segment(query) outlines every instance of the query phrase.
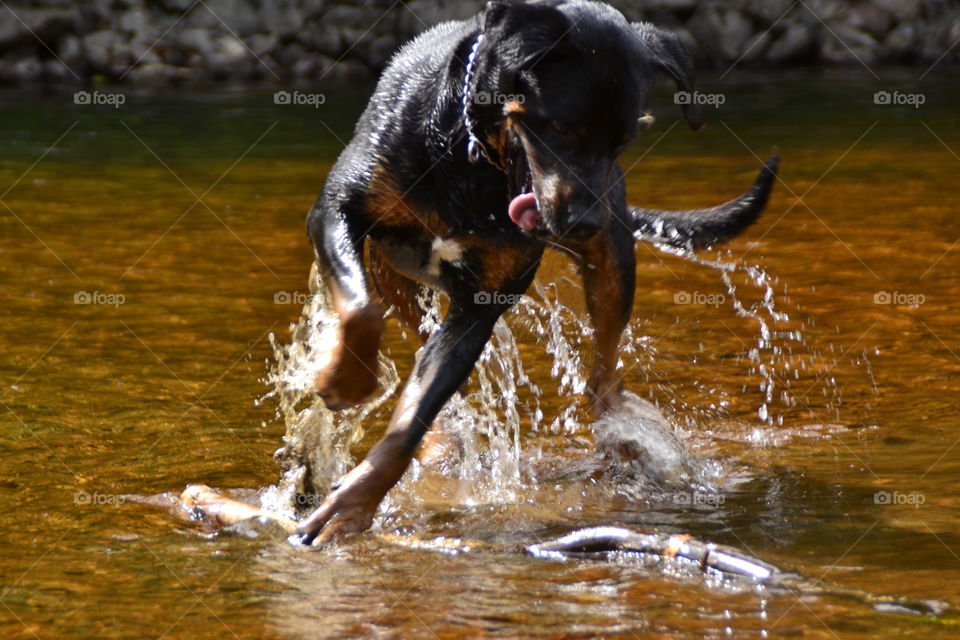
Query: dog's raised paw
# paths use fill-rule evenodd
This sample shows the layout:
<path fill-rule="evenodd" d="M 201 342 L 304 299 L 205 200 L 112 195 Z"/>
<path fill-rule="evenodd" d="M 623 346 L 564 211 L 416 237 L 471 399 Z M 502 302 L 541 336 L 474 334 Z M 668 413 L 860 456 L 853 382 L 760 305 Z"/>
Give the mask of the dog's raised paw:
<path fill-rule="evenodd" d="M 357 405 L 370 396 L 378 387 L 378 353 L 384 322 L 379 305 L 370 305 L 368 309 L 348 315 L 341 321 L 340 338 L 331 355 L 329 362 L 316 377 L 315 388 L 317 395 L 323 399 L 327 408 L 331 410 L 343 410 Z"/>

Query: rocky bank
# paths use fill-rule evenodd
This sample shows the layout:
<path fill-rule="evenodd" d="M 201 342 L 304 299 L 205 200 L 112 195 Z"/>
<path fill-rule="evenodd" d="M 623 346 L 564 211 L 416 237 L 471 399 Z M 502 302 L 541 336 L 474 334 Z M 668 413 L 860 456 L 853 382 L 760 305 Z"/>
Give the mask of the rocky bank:
<path fill-rule="evenodd" d="M 0 8 L 0 83 L 102 83 L 147 84 L 194 83 L 223 80 L 274 84 L 345 82 L 376 75 L 398 45 L 433 23 L 469 16 L 482 7 L 482 1 L 368 0 L 352 3 L 330 0 L 37 0 L 6 1 Z M 960 0 L 732 0 L 709 2 L 686 0 L 616 0 L 612 3 L 634 20 L 648 20 L 679 33 L 693 47 L 701 67 L 717 69 L 811 65 L 873 66 L 912 64 L 946 69 L 960 62 Z"/>

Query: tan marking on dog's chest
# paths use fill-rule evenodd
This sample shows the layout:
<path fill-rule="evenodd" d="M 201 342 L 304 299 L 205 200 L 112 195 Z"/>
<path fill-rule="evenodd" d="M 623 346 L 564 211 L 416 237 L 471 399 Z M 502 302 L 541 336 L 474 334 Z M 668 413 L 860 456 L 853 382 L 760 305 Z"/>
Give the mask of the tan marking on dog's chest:
<path fill-rule="evenodd" d="M 456 239 L 436 237 L 433 242 L 431 248 L 431 254 L 427 269 L 428 273 L 432 276 L 439 277 L 442 263 L 448 263 L 454 266 L 462 266 L 464 249 L 462 245 Z"/>
<path fill-rule="evenodd" d="M 485 291 L 499 291 L 506 283 L 522 274 L 531 267 L 534 252 L 530 248 L 512 245 L 497 245 L 479 237 L 473 236 L 461 239 L 460 243 L 464 252 L 469 252 L 471 269 L 476 272 L 479 279 L 478 285 Z"/>
<path fill-rule="evenodd" d="M 368 214 L 376 221 L 392 227 L 422 227 L 433 236 L 443 236 L 447 230 L 447 225 L 436 212 L 422 208 L 409 200 L 405 193 L 385 169 L 379 167 L 373 174 L 368 184 L 366 206 Z"/>

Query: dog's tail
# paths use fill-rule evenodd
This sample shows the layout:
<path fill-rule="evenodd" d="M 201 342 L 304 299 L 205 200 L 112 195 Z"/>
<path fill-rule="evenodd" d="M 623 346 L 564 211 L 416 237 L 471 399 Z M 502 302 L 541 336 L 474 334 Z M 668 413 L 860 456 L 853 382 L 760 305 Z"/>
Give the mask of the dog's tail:
<path fill-rule="evenodd" d="M 723 242 L 736 236 L 757 219 L 767 203 L 779 167 L 779 156 L 774 154 L 767 159 L 754 184 L 745 194 L 724 204 L 705 209 L 681 211 L 668 211 L 628 207 L 628 214 L 636 237 L 649 242 L 687 250 L 696 250 Z"/>

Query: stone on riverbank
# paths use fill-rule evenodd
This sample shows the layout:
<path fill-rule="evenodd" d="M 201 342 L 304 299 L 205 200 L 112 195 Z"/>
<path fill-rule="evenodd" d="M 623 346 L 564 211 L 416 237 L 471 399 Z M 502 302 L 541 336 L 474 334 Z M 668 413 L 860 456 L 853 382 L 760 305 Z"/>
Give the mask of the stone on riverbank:
<path fill-rule="evenodd" d="M 402 4 L 387 0 L 366 0 L 360 3 L 335 0 L 208 0 L 114 1 L 22 0 L 0 7 L 0 82 L 49 81 L 89 82 L 94 78 L 133 83 L 158 84 L 220 80 L 282 82 L 316 82 L 320 76 L 345 81 L 374 77 L 400 44 L 436 22 L 470 16 L 482 6 L 478 0 L 410 0 Z M 699 2 L 691 0 L 624 0 L 614 3 L 632 20 L 651 20 L 690 42 L 700 65 L 725 70 L 734 65 L 768 67 L 824 64 L 853 66 L 882 64 L 957 65 L 960 53 L 960 0 L 806 0 L 734 0 Z"/>

